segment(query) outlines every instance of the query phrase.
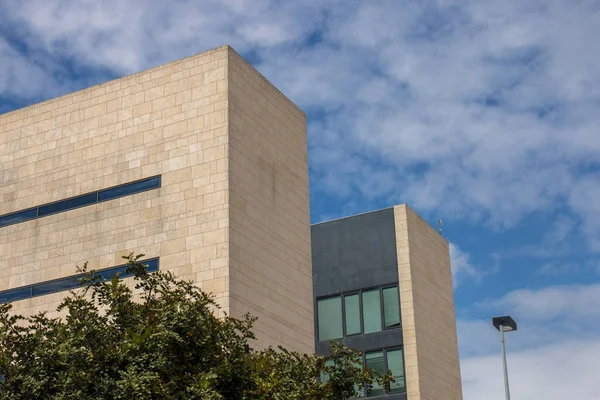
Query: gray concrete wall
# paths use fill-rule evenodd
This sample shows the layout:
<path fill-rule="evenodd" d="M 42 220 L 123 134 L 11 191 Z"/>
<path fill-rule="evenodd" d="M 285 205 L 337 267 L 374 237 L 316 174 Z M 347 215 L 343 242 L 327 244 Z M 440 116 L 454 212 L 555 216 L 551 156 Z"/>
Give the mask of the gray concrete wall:
<path fill-rule="evenodd" d="M 398 282 L 398 270 L 394 218 L 394 212 L 392 208 L 382 210 L 313 225 L 311 228 L 314 296 L 318 297 L 365 288 Z"/>

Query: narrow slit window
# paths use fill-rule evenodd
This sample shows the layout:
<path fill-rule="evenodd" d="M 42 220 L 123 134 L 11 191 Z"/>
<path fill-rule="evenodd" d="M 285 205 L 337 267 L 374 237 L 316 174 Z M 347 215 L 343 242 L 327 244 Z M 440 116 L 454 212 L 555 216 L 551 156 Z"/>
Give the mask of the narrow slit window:
<path fill-rule="evenodd" d="M 98 201 L 105 201 L 133 194 L 142 192 L 160 187 L 160 176 L 155 177 L 109 189 L 99 191 L 98 196 Z"/>
<path fill-rule="evenodd" d="M 72 276 L 65 278 L 48 282 L 33 285 L 32 296 L 37 296 L 44 295 L 76 288 L 80 286 L 78 279 L 82 277 L 82 275 L 78 275 L 76 276 Z"/>
<path fill-rule="evenodd" d="M 0 292 L 0 304 L 5 303 L 12 302 L 25 299 L 31 297 L 31 287 L 23 287 L 21 288 L 13 289 Z"/>
<path fill-rule="evenodd" d="M 42 282 L 35 284 L 18 288 L 0 291 L 0 304 L 26 299 L 37 296 L 45 295 L 57 292 L 79 288 L 81 286 L 79 279 L 83 277 L 83 274 L 78 274 L 51 281 Z M 118 266 L 93 272 L 96 276 L 100 276 L 102 281 L 109 280 L 118 273 L 120 273 L 119 278 L 125 278 L 134 275 L 127 271 L 127 264 Z M 156 272 L 159 268 L 159 258 L 149 259 L 141 262 L 147 267 L 147 272 Z"/>
<path fill-rule="evenodd" d="M 37 218 L 37 208 L 30 209 L 14 213 L 2 216 L 0 216 L 0 227 L 6 226 L 19 223 L 25 222 L 25 221 Z"/>
<path fill-rule="evenodd" d="M 93 204 L 97 202 L 97 193 L 92 193 L 60 201 L 42 206 L 39 207 L 38 217 L 40 217 L 70 210 L 88 205 Z"/>
<path fill-rule="evenodd" d="M 127 271 L 128 267 L 127 265 L 119 267 L 113 268 L 107 270 L 101 271 L 96 272 L 95 275 L 101 277 L 103 281 L 107 281 L 112 280 L 112 278 L 118 274 L 119 274 L 119 278 L 123 278 L 128 276 Z"/>
<path fill-rule="evenodd" d="M 0 215 L 0 228 L 6 226 L 16 224 L 30 220 L 94 204 L 105 201 L 154 189 L 161 188 L 161 175 L 142 180 L 121 185 L 111 188 L 105 189 L 59 201 L 38 206 L 28 209 L 3 215 Z"/>

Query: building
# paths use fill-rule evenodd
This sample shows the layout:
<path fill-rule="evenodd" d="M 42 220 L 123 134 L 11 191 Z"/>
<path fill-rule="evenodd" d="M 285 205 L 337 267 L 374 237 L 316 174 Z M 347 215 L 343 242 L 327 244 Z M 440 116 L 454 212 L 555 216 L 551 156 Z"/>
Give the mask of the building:
<path fill-rule="evenodd" d="M 14 301 L 14 311 L 25 315 L 54 310 L 72 284 L 77 265 L 88 261 L 91 268 L 103 270 L 123 263 L 121 256 L 131 252 L 146 254 L 156 267 L 197 283 L 203 290 L 214 293 L 223 310 L 234 316 L 249 312 L 259 318 L 256 327 L 258 346 L 280 345 L 308 353 L 314 350 L 307 151 L 305 114 L 229 47 L 225 46 L 201 54 L 1 115 L 0 120 L 0 301 Z"/>
<path fill-rule="evenodd" d="M 462 395 L 448 242 L 405 204 L 391 208 L 312 225 L 312 249 L 315 316 L 315 345 L 317 353 L 326 354 L 329 349 L 329 340 L 339 340 L 348 347 L 364 351 L 364 360 L 367 366 L 382 371 L 390 369 L 396 378 L 396 383 L 391 385 L 391 393 L 386 395 L 383 388 L 375 387 L 368 393 L 369 397 L 383 396 L 387 399 L 430 400 L 461 400 Z"/>
<path fill-rule="evenodd" d="M 107 277 L 122 269 L 122 254 L 144 253 L 150 269 L 166 270 L 198 284 L 204 291 L 213 293 L 224 312 L 237 317 L 249 312 L 258 318 L 256 347 L 278 346 L 307 353 L 327 353 L 329 338 L 366 352 L 366 363 L 376 368 L 390 367 L 399 378 L 390 395 L 376 388 L 368 396 L 383 394 L 388 399 L 461 399 L 451 279 L 447 242 L 405 205 L 389 209 L 310 226 L 308 184 L 306 116 L 228 45 L 181 60 L 1 115 L 0 120 L 0 302 L 13 302 L 15 312 L 28 316 L 46 310 L 51 316 L 62 299 L 75 284 L 76 266 L 85 263 Z"/>

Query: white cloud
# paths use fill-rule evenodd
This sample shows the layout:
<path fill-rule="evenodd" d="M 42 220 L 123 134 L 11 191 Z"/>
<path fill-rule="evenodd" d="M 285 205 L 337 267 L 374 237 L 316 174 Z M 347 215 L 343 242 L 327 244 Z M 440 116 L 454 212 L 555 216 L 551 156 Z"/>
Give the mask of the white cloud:
<path fill-rule="evenodd" d="M 311 115 L 318 115 L 309 124 L 313 196 L 331 195 L 346 203 L 340 209 L 357 211 L 358 205 L 375 199 L 382 203 L 410 202 L 421 212 L 434 211 L 445 219 L 462 218 L 497 228 L 513 226 L 531 213 L 566 209 L 576 217 L 558 221 L 543 241 L 544 255 L 581 229 L 592 249 L 600 252 L 600 190 L 597 163 L 600 153 L 598 105 L 600 89 L 600 49 L 592 40 L 600 36 L 600 8 L 596 1 L 532 0 L 458 0 L 410 2 L 391 0 L 352 2 L 283 2 L 274 0 L 170 1 L 113 0 L 97 1 L 35 0 L 3 5 L 3 25 L 28 47 L 26 54 L 8 40 L 0 39 L 0 97 L 31 101 L 69 91 L 78 83 L 61 81 L 56 74 L 66 59 L 76 69 L 106 69 L 116 74 L 125 74 L 228 43 L 241 52 L 251 52 L 263 73 Z M 593 363 L 599 355 L 599 285 L 581 285 L 517 291 L 480 306 L 499 314 L 514 313 L 521 329 L 510 336 L 513 399 L 598 398 Z M 501 367 L 497 355 L 497 337 L 488 319 L 459 323 L 466 400 L 502 398 Z M 483 272 L 473 266 L 468 254 L 452 245 L 453 271 L 457 284 L 466 279 L 478 280 Z"/>
<path fill-rule="evenodd" d="M 578 263 L 566 262 L 567 263 L 550 262 L 544 264 L 538 269 L 538 273 L 542 275 L 551 276 L 572 275 L 580 273 L 582 269 Z"/>
<path fill-rule="evenodd" d="M 484 273 L 476 268 L 470 261 L 470 255 L 462 250 L 454 243 L 449 244 L 451 266 L 453 279 L 453 284 L 454 288 L 458 287 L 460 283 L 466 279 L 471 279 L 478 283 L 484 274 Z"/>
<path fill-rule="evenodd" d="M 575 184 L 571 192 L 569 199 L 570 205 L 581 218 L 584 231 L 590 239 L 590 246 L 596 251 L 600 251 L 600 210 L 597 206 L 600 195 L 600 175 L 596 174 L 581 178 Z M 598 137 L 594 140 L 598 141 Z"/>
<path fill-rule="evenodd" d="M 2 66 L 0 69 L 0 95 L 8 97 L 26 97 L 31 99 L 35 99 L 53 94 L 61 90 L 52 80 L 47 81 L 47 73 L 42 66 L 35 63 L 31 60 L 15 51 L 4 38 L 0 37 L 0 63 Z"/>
<path fill-rule="evenodd" d="M 597 360 L 600 354 L 600 284 L 555 286 L 533 290 L 515 290 L 499 299 L 480 304 L 479 308 L 488 312 L 490 316 L 484 320 L 463 320 L 458 323 L 464 396 L 465 400 L 502 399 L 504 395 L 499 335 L 491 323 L 491 316 L 512 315 L 518 323 L 518 331 L 506 335 L 512 399 L 546 399 L 550 400 L 567 398 L 586 400 L 600 398 L 600 388 L 597 384 L 596 371 Z"/>
<path fill-rule="evenodd" d="M 536 1 L 460 1 L 294 2 L 232 0 L 202 2 L 130 1 L 76 2 L 42 0 L 16 3 L 5 8 L 5 20 L 21 28 L 23 39 L 33 51 L 45 52 L 58 62 L 65 57 L 81 66 L 109 69 L 121 75 L 227 43 L 242 52 L 252 52 L 262 72 L 308 112 L 318 110 L 320 117 L 309 124 L 314 195 L 332 195 L 348 202 L 355 198 L 383 203 L 409 202 L 422 212 L 434 211 L 446 219 L 463 218 L 495 228 L 511 227 L 531 213 L 567 207 L 585 221 L 583 228 L 594 250 L 600 250 L 600 219 L 589 205 L 600 200 L 600 192 L 593 187 L 598 178 L 584 169 L 599 156 L 597 103 L 600 90 L 600 50 L 585 38 L 600 36 L 600 11 L 594 2 Z M 25 99 L 32 90 L 60 92 L 51 71 L 44 78 L 20 83 L 30 89 L 18 94 Z M 41 74 L 24 68 L 22 76 Z M 11 56 L 1 56 L 3 65 Z M 0 87 L 10 81 L 5 77 Z"/>
<path fill-rule="evenodd" d="M 600 283 L 595 284 L 579 285 L 551 286 L 536 290 L 526 289 L 515 290 L 509 293 L 502 298 L 493 302 L 489 305 L 499 309 L 513 310 L 518 315 L 529 320 L 540 321 L 546 321 L 556 319 L 560 319 L 564 321 L 574 320 L 579 323 L 597 323 L 587 319 L 591 317 L 600 317 Z"/>
<path fill-rule="evenodd" d="M 556 400 L 570 399 L 585 400 L 594 400 L 600 398 L 600 387 L 597 375 L 598 358 L 600 354 L 600 339 L 588 340 L 568 340 L 548 345 L 543 344 L 533 349 L 517 351 L 510 351 L 511 337 L 507 336 L 509 377 L 512 400 L 529 400 L 533 399 Z M 504 386 L 502 364 L 499 345 L 495 355 L 483 356 L 468 358 L 462 361 L 461 370 L 463 378 L 463 388 L 464 400 L 504 400 Z"/>

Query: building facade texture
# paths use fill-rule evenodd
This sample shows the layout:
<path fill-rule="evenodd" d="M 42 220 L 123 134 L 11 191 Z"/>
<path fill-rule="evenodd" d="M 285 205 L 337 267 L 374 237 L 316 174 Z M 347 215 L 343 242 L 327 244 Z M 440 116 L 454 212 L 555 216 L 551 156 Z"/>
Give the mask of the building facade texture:
<path fill-rule="evenodd" d="M 306 115 L 227 45 L 200 54 L 47 101 L 0 115 L 0 303 L 12 302 L 14 312 L 27 316 L 43 311 L 56 316 L 56 307 L 75 285 L 77 266 L 86 263 L 105 277 L 124 272 L 122 256 L 143 253 L 150 270 L 167 270 L 213 294 L 223 313 L 238 317 L 248 312 L 257 318 L 255 347 L 282 346 L 295 351 L 327 353 L 330 340 L 339 340 L 350 347 L 365 351 L 364 362 L 375 369 L 391 369 L 398 380 L 388 391 L 376 387 L 362 396 L 417 400 L 459 400 L 461 392 L 448 242 L 406 205 L 310 226 Z M 131 287 L 132 279 L 122 275 Z"/>
<path fill-rule="evenodd" d="M 371 397 L 384 396 L 391 399 L 428 400 L 436 399 L 461 400 L 462 395 L 448 242 L 405 204 L 391 208 L 313 225 L 312 234 L 313 279 L 315 303 L 315 345 L 317 353 L 328 354 L 330 340 L 338 340 L 347 346 L 365 352 L 363 361 L 370 367 L 380 371 L 391 370 L 396 379 L 386 396 L 384 388 L 376 387 L 362 394 Z"/>
<path fill-rule="evenodd" d="M 237 317 L 248 311 L 257 318 L 257 346 L 280 345 L 306 352 L 313 350 L 308 172 L 305 115 L 227 45 L 220 48 L 15 111 L 0 116 L 0 222 L 0 277 L 0 291 L 22 288 L 74 275 L 77 267 L 87 261 L 92 269 L 104 269 L 124 263 L 120 256 L 133 252 L 159 259 L 159 268 L 198 283 L 204 291 L 214 293 L 224 312 Z M 30 289 L 32 296 L 14 302 L 14 311 L 26 315 L 44 311 L 52 312 L 67 292 L 46 290 L 38 285 Z M 160 186 L 142 183 L 147 190 L 135 190 L 136 183 L 156 177 Z M 127 196 L 114 197 L 119 186 L 134 186 Z"/>

